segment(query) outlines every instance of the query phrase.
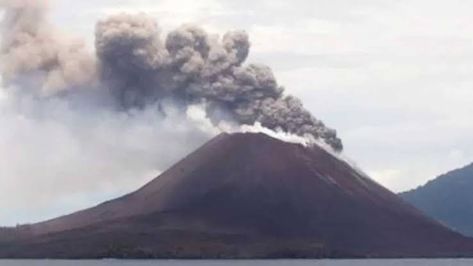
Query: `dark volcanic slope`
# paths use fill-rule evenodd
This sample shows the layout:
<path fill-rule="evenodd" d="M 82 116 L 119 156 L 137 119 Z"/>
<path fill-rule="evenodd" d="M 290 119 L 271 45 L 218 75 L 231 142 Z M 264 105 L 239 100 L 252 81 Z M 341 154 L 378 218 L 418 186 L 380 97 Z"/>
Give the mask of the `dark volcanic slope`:
<path fill-rule="evenodd" d="M 123 256 L 144 257 L 148 256 L 169 257 L 259 257 L 382 256 L 446 256 L 465 255 L 473 253 L 473 246 L 471 241 L 431 220 L 387 190 L 357 172 L 351 167 L 318 147 L 308 148 L 295 144 L 286 143 L 261 134 L 223 134 L 208 143 L 139 190 L 122 198 L 105 203 L 94 208 L 50 221 L 34 225 L 23 230 L 32 235 L 14 243 L 0 245 L 0 257 L 94 257 Z"/>
<path fill-rule="evenodd" d="M 402 197 L 429 215 L 435 218 L 456 230 L 466 235 L 473 236 L 473 163 L 463 168 L 452 171 L 441 176 L 429 182 L 425 185 L 414 190 L 400 194 Z"/>

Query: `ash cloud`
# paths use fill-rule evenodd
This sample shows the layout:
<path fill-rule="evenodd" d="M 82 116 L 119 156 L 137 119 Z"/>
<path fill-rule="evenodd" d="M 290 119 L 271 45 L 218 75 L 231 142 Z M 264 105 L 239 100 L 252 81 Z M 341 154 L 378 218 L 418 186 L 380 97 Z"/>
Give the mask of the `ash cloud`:
<path fill-rule="evenodd" d="M 94 80 L 94 76 L 97 70 L 94 57 L 86 51 L 84 43 L 80 40 L 69 38 L 64 34 L 54 29 L 47 21 L 48 9 L 48 1 L 24 0 L 2 0 L 0 5 L 5 11 L 2 26 L 2 32 L 1 59 L 3 80 L 8 83 L 29 81 L 34 84 L 39 94 L 49 96 L 57 94 L 64 90 L 91 85 Z"/>
<path fill-rule="evenodd" d="M 230 117 L 240 124 L 253 124 L 257 122 L 271 129 L 280 129 L 294 134 L 311 136 L 317 139 L 322 139 L 340 152 L 342 144 L 335 131 L 328 128 L 308 112 L 297 98 L 284 95 L 284 89 L 279 86 L 270 68 L 266 66 L 257 64 L 243 65 L 249 53 L 250 44 L 248 35 L 242 31 L 235 31 L 227 33 L 221 38 L 207 34 L 203 29 L 192 25 L 183 26 L 169 33 L 163 42 L 160 38 L 159 31 L 153 19 L 149 18 L 142 14 L 138 16 L 128 15 L 115 16 L 98 23 L 96 35 L 97 51 L 99 61 L 104 63 L 103 74 L 110 83 L 122 105 L 126 106 L 146 104 L 147 101 L 155 101 L 165 97 L 177 98 L 187 104 L 201 102 L 207 104 L 209 117 L 218 120 L 215 110 L 226 112 Z"/>
<path fill-rule="evenodd" d="M 204 106 L 208 117 L 216 124 L 227 121 L 235 122 L 240 125 L 252 125 L 258 122 L 265 127 L 324 141 L 337 151 L 341 151 L 343 146 L 335 131 L 327 127 L 304 108 L 300 100 L 284 93 L 284 89 L 277 82 L 271 69 L 265 65 L 245 63 L 250 51 L 250 43 L 248 35 L 243 31 L 231 31 L 221 37 L 209 34 L 198 26 L 184 25 L 163 37 L 155 20 L 143 14 L 132 15 L 122 14 L 113 16 L 98 22 L 96 28 L 95 55 L 89 53 L 81 42 L 68 38 L 47 23 L 47 5 L 43 1 L 23 0 L 0 1 L 5 11 L 5 18 L 3 24 L 2 67 L 4 81 L 8 84 L 18 84 L 32 80 L 38 83 L 40 95 L 52 96 L 66 94 L 74 90 L 85 90 L 91 87 L 97 87 L 109 94 L 110 98 L 121 111 L 143 109 L 151 105 L 159 106 L 170 100 L 185 111 L 188 106 L 198 104 Z"/>

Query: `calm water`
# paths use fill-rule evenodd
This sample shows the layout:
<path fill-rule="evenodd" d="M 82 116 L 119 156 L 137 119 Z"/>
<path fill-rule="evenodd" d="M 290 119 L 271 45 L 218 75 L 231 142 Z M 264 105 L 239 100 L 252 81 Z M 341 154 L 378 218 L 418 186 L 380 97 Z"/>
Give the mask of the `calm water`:
<path fill-rule="evenodd" d="M 149 261 L 125 261 L 113 260 L 91 261 L 72 261 L 38 260 L 0 260 L 0 266 L 83 266 L 135 266 L 188 266 L 192 265 L 203 266 L 269 266 L 277 265 L 286 266 L 473 266 L 473 259 L 451 259 L 449 260 L 271 260 L 263 261 L 259 260 L 233 261 L 194 261 L 190 260 L 186 261 L 161 260 Z"/>

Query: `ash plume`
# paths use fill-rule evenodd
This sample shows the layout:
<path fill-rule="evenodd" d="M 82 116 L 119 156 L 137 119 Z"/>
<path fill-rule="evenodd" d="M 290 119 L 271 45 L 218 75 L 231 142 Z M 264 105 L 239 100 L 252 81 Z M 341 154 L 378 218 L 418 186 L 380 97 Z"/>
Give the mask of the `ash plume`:
<path fill-rule="evenodd" d="M 65 90 L 89 85 L 93 82 L 96 71 L 94 59 L 85 49 L 85 44 L 80 40 L 69 38 L 53 27 L 47 22 L 48 6 L 48 0 L 1 0 L 0 5 L 5 11 L 2 26 L 2 42 L 1 49 L 2 75 L 5 82 L 23 82 L 28 79 L 38 87 L 40 95 L 53 95 Z"/>
<path fill-rule="evenodd" d="M 286 95 L 268 66 L 257 64 L 244 64 L 250 52 L 250 41 L 247 33 L 243 31 L 231 31 L 220 37 L 209 34 L 198 26 L 184 25 L 161 38 L 160 30 L 155 20 L 143 14 L 134 15 L 124 14 L 112 16 L 97 23 L 95 37 L 96 57 L 92 56 L 80 43 L 66 38 L 51 27 L 46 21 L 47 7 L 32 0 L 12 1 L 1 1 L 1 6 L 6 9 L 2 50 L 3 71 L 4 81 L 12 83 L 28 75 L 41 80 L 41 93 L 49 95 L 77 88 L 86 88 L 97 79 L 100 88 L 107 91 L 120 109 L 127 110 L 159 104 L 170 99 L 183 108 L 197 104 L 205 106 L 207 116 L 216 123 L 228 120 L 243 125 L 252 125 L 258 122 L 264 127 L 324 141 L 337 151 L 341 151 L 343 146 L 335 131 L 327 127 L 304 108 L 300 100 L 292 96 Z"/>

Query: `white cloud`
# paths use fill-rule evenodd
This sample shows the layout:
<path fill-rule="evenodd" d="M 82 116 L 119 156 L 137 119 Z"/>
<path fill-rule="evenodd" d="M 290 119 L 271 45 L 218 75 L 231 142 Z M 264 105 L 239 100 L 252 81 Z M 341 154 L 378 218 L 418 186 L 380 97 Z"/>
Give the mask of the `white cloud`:
<path fill-rule="evenodd" d="M 214 136 L 219 132 L 210 126 L 210 122 L 199 117 L 185 115 L 168 110 L 165 118 L 151 107 L 145 110 L 128 113 L 121 113 L 105 108 L 90 106 L 83 107 L 71 106 L 69 102 L 61 99 L 41 100 L 9 95 L 6 99 L 0 102 L 0 185 L 0 209 L 10 211 L 0 212 L 0 224 L 36 221 L 52 217 L 79 208 L 84 208 L 119 195 L 133 191 Z M 14 217 L 8 212 L 15 212 Z"/>

